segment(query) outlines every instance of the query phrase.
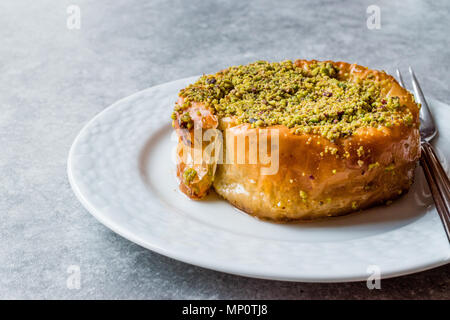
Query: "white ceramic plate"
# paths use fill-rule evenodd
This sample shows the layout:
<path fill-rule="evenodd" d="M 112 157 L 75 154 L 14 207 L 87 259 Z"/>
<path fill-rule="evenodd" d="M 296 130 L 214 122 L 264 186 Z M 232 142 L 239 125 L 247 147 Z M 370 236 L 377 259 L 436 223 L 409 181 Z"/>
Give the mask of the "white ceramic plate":
<path fill-rule="evenodd" d="M 225 201 L 212 194 L 206 201 L 191 201 L 178 191 L 172 154 L 176 144 L 170 123 L 170 116 L 179 90 L 198 78 L 192 77 L 150 88 L 119 101 L 102 112 L 86 125 L 73 143 L 68 160 L 68 176 L 74 192 L 88 211 L 109 228 L 126 238 L 153 251 L 192 264 L 220 271 L 259 278 L 315 282 L 331 282 L 365 280 L 376 265 L 384 278 L 416 272 L 448 263 L 450 259 L 450 248 L 421 170 L 417 169 L 415 182 L 409 193 L 389 206 L 376 207 L 364 212 L 314 223 L 283 225 L 262 222 L 235 209 Z M 441 134 L 434 141 L 447 170 L 446 159 L 450 159 L 450 107 L 440 102 L 429 99 Z"/>

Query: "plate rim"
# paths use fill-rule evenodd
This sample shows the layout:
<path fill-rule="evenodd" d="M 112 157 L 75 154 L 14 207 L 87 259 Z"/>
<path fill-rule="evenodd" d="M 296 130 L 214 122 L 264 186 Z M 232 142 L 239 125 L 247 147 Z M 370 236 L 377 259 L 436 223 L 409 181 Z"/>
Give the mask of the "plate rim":
<path fill-rule="evenodd" d="M 224 266 L 224 265 L 215 264 L 214 261 L 204 261 L 204 259 L 198 259 L 194 256 L 173 252 L 157 245 L 153 245 L 133 234 L 133 232 L 122 227 L 94 206 L 85 198 L 77 184 L 72 170 L 73 156 L 76 147 L 81 138 L 94 122 L 104 114 L 115 108 L 125 101 L 129 100 L 138 96 L 149 90 L 178 82 L 189 81 L 198 77 L 197 75 L 159 84 L 134 93 L 118 100 L 101 111 L 88 121 L 84 125 L 75 137 L 68 153 L 67 166 L 67 174 L 69 183 L 76 197 L 87 211 L 105 226 L 122 237 L 137 244 L 142 247 L 173 259 L 189 264 L 212 270 L 245 277 L 269 280 L 299 282 L 326 283 L 334 283 L 366 281 L 368 277 L 368 273 L 355 274 L 351 276 L 337 277 L 313 277 L 309 276 L 299 277 L 283 276 L 276 272 L 267 272 L 263 273 L 253 272 L 244 272 L 233 264 Z M 428 270 L 450 263 L 450 255 L 443 259 L 439 259 L 412 266 L 409 268 L 393 268 L 387 272 L 383 271 L 381 278 L 386 279 L 411 274 Z M 447 104 L 438 100 L 431 98 L 427 99 L 433 104 Z"/>

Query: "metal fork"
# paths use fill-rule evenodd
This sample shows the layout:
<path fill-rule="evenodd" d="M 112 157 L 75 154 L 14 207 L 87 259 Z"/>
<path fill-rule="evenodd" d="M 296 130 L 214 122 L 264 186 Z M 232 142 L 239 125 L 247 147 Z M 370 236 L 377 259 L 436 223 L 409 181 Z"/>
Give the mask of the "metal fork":
<path fill-rule="evenodd" d="M 422 167 L 438 212 L 447 235 L 448 239 L 450 243 L 450 182 L 447 175 L 439 161 L 433 148 L 430 142 L 436 135 L 438 131 L 434 123 L 432 115 L 422 91 L 414 72 L 410 66 L 408 71 L 411 75 L 415 98 L 421 105 L 420 116 L 421 155 L 420 162 Z M 405 86 L 399 69 L 397 69 L 397 74 L 400 85 L 405 88 Z"/>

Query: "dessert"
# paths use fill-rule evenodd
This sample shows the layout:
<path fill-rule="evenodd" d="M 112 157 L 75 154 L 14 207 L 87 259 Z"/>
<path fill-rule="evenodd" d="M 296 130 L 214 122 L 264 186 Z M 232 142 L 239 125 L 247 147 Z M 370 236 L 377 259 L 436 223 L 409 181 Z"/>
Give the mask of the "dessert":
<path fill-rule="evenodd" d="M 383 72 L 344 62 L 295 60 L 271 63 L 260 61 L 244 66 L 234 66 L 212 75 L 204 75 L 196 82 L 181 90 L 172 115 L 173 125 L 179 136 L 177 170 L 181 190 L 192 199 L 202 199 L 212 187 L 219 195 L 241 210 L 259 218 L 280 222 L 308 220 L 341 215 L 395 199 L 408 190 L 413 180 L 416 163 L 420 155 L 419 106 L 409 92 L 400 86 L 393 77 Z M 208 156 L 196 161 L 195 144 L 200 153 L 209 150 Z M 254 154 L 254 146 L 260 147 L 267 141 L 267 148 Z M 205 139 L 204 132 L 216 132 Z"/>

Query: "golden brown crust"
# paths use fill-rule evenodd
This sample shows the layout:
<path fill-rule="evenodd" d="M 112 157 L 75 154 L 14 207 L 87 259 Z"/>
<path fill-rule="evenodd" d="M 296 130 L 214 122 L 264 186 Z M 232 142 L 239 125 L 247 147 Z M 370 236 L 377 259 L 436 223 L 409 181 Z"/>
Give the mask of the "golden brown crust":
<path fill-rule="evenodd" d="M 418 117 L 419 110 L 410 93 L 399 85 L 394 78 L 383 72 L 373 70 L 354 64 L 330 61 L 340 70 L 338 77 L 343 79 L 370 78 L 382 82 L 382 95 L 399 97 L 401 105 L 405 105 L 413 114 L 413 126 L 402 125 L 376 128 L 368 127 L 359 128 L 350 137 L 340 138 L 333 142 L 321 136 L 304 133 L 295 135 L 293 130 L 281 125 L 263 129 L 279 129 L 279 169 L 275 175 L 261 175 L 261 164 L 221 164 L 214 168 L 215 174 L 208 183 L 213 185 L 216 192 L 235 206 L 252 215 L 265 219 L 281 222 L 299 220 L 308 220 L 340 215 L 368 207 L 397 197 L 402 193 L 408 190 L 412 182 L 415 165 L 420 155 Z M 258 133 L 259 128 L 253 129 L 247 124 L 236 125 L 232 118 L 219 119 L 214 125 L 221 130 L 227 130 L 231 137 L 246 135 L 254 129 Z M 314 61 L 296 60 L 295 65 L 305 68 Z M 186 186 L 180 186 L 187 195 L 192 196 L 192 192 L 186 192 Z M 338 150 L 332 153 L 326 150 Z"/>
<path fill-rule="evenodd" d="M 276 220 L 312 219 L 327 216 L 343 214 L 394 198 L 409 188 L 412 178 L 419 150 L 417 146 L 418 133 L 397 132 L 383 133 L 369 131 L 365 137 L 360 136 L 343 139 L 342 144 L 332 143 L 321 137 L 306 135 L 294 135 L 285 128 L 280 128 L 279 144 L 280 148 L 279 169 L 277 174 L 264 176 L 260 174 L 260 165 L 240 164 L 227 164 L 219 165 L 214 182 L 216 192 L 242 210 L 262 218 Z M 323 154 L 324 146 L 338 146 L 340 155 L 349 152 L 350 157 Z M 368 152 L 359 157 L 356 151 L 361 146 Z M 307 195 L 305 200 L 300 195 L 301 190 Z M 240 126 L 229 129 L 236 132 Z M 370 164 L 378 164 L 369 169 Z M 390 168 L 393 163 L 395 167 Z"/>

